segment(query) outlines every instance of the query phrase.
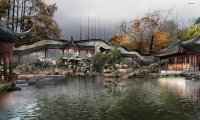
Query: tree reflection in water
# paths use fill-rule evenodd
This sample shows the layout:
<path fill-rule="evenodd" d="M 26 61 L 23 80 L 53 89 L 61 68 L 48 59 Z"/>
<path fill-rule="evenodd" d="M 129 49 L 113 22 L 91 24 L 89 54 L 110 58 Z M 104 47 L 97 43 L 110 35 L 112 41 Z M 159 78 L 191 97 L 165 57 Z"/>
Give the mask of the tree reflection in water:
<path fill-rule="evenodd" d="M 189 81 L 182 78 L 175 78 L 171 77 L 167 78 L 153 78 L 155 79 L 148 78 L 127 80 L 113 79 L 106 79 L 98 76 L 96 77 L 73 77 L 65 79 L 56 79 L 40 81 L 40 85 L 36 88 L 33 86 L 24 86 L 21 91 L 12 92 L 4 94 L 0 94 L 0 119 L 22 119 L 61 120 L 63 119 L 68 120 L 85 120 L 89 119 L 94 120 L 139 120 L 143 119 L 148 120 L 171 120 L 175 119 L 180 120 L 193 120 L 200 119 L 199 110 L 200 112 L 200 99 L 199 95 L 200 83 L 199 81 Z M 5 102 L 6 101 L 13 101 L 11 102 Z"/>

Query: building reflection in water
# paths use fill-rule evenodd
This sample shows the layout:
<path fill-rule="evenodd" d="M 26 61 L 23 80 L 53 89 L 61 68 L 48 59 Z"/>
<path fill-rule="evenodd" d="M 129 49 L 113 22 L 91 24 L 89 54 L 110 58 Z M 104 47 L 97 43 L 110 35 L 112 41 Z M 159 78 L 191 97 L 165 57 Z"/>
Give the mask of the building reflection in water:
<path fill-rule="evenodd" d="M 181 77 L 167 77 L 165 78 L 159 78 L 158 81 L 159 86 L 164 90 L 164 89 L 168 91 L 172 91 L 177 94 L 178 94 L 182 97 L 191 99 L 192 100 L 196 101 L 200 100 L 200 81 L 185 80 L 185 78 Z"/>
<path fill-rule="evenodd" d="M 3 108 L 8 106 L 14 102 L 13 99 L 13 94 L 10 92 L 6 93 L 2 93 L 4 94 L 0 95 L 0 108 Z"/>

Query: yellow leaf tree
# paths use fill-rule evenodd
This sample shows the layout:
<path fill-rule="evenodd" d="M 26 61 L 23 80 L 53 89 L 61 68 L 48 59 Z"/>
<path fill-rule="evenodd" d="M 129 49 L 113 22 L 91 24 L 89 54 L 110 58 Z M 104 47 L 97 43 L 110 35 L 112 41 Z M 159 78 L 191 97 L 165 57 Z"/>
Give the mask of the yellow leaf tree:
<path fill-rule="evenodd" d="M 170 41 L 167 33 L 166 32 L 162 32 L 158 31 L 159 32 L 155 32 L 154 35 L 153 45 L 153 49 L 156 50 L 156 51 L 165 49 L 165 48 L 169 47 L 169 45 Z"/>
<path fill-rule="evenodd" d="M 129 44 L 129 40 L 125 37 L 121 36 L 113 36 L 110 41 L 113 46 L 125 46 Z"/>
<path fill-rule="evenodd" d="M 131 39 L 129 40 L 133 43 L 132 45 L 132 49 L 136 49 L 140 54 L 146 54 L 150 55 L 152 51 L 157 50 L 163 49 L 167 47 L 168 47 L 169 41 L 176 40 L 178 34 L 177 33 L 177 25 L 176 21 L 174 21 L 172 17 L 170 20 L 170 17 L 172 13 L 172 9 L 171 9 L 166 13 L 168 14 L 163 14 L 160 10 L 146 13 L 143 17 L 127 22 L 122 22 L 120 26 L 120 31 L 122 31 L 122 35 L 123 34 L 130 37 Z"/>

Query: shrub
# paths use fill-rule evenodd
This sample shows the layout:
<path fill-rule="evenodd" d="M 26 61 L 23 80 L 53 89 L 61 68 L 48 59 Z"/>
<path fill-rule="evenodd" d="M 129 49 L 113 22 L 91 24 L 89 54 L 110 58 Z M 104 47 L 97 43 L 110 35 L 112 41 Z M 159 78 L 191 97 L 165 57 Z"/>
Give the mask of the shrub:
<path fill-rule="evenodd" d="M 57 61 L 56 65 L 58 69 L 67 70 L 68 69 L 68 65 L 65 64 L 64 61 L 62 61 L 61 59 Z"/>
<path fill-rule="evenodd" d="M 39 60 L 33 63 L 23 64 L 17 66 L 15 70 L 19 73 L 24 74 L 36 74 L 40 72 L 41 71 L 48 70 L 54 68 L 54 66 L 51 62 L 47 61 L 39 61 Z"/>
<path fill-rule="evenodd" d="M 0 93 L 10 91 L 12 90 L 12 84 L 10 83 L 6 83 L 8 84 L 4 84 L 0 85 Z"/>
<path fill-rule="evenodd" d="M 42 70 L 48 69 L 53 67 L 53 64 L 51 62 L 47 61 L 39 61 L 39 60 L 36 62 L 32 64 L 34 64 L 36 68 L 38 68 Z"/>
<path fill-rule="evenodd" d="M 110 52 L 111 58 L 110 57 L 110 61 L 113 65 L 113 63 L 119 63 L 120 62 L 122 57 L 121 52 L 118 48 L 117 50 L 117 47 L 113 47 Z"/>
<path fill-rule="evenodd" d="M 101 53 L 100 52 L 96 53 L 96 54 L 92 56 L 92 60 L 93 68 L 95 71 L 100 72 L 105 64 L 107 63 L 105 62 L 108 62 L 111 56 L 109 55 L 111 54 L 105 53 Z"/>

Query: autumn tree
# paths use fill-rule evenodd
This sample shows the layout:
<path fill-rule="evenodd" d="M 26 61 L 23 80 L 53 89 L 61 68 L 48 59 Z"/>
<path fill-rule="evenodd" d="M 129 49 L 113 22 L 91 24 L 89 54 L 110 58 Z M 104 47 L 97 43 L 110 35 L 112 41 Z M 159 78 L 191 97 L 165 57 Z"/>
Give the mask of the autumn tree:
<path fill-rule="evenodd" d="M 43 1 L 45 0 L 3 0 L 0 4 L 0 6 L 6 4 L 8 4 L 6 8 L 0 8 L 0 12 L 3 14 L 1 18 L 1 21 L 5 23 L 7 27 L 16 32 L 21 32 L 21 33 L 31 29 L 31 30 L 30 34 L 23 38 L 20 42 L 15 45 L 20 46 L 24 44 L 31 44 L 41 40 L 50 39 L 56 39 L 60 37 L 60 33 L 61 31 L 58 25 L 54 19 L 53 18 L 54 14 L 57 10 L 57 8 L 56 4 L 48 5 Z"/>
<path fill-rule="evenodd" d="M 153 47 L 156 51 L 165 49 L 165 48 L 169 47 L 170 43 L 168 35 L 166 32 L 162 32 L 158 31 L 159 32 L 155 32 L 154 34 Z"/>
<path fill-rule="evenodd" d="M 190 27 L 189 28 L 184 34 L 183 32 L 182 39 L 183 40 L 189 40 L 194 38 L 200 35 L 200 23 L 198 24 L 193 25 Z"/>
<path fill-rule="evenodd" d="M 129 36 L 131 41 L 132 41 L 137 44 L 134 47 L 138 48 L 138 50 L 141 54 L 149 52 L 147 53 L 149 53 L 154 50 L 161 50 L 159 49 L 164 48 L 168 47 L 168 44 L 163 44 L 164 42 L 168 42 L 167 43 L 171 40 L 177 38 L 177 26 L 176 22 L 172 19 L 169 19 L 169 18 L 172 14 L 172 10 L 169 10 L 166 15 L 162 15 L 161 10 L 155 11 L 147 13 L 142 17 L 138 19 L 136 19 L 130 22 L 123 22 L 120 26 L 120 31 L 122 31 L 125 35 Z M 161 46 L 161 45 L 156 44 L 159 43 L 163 46 L 162 47 L 157 48 L 155 47 Z M 167 45 L 165 46 L 164 47 L 163 45 Z M 157 43 L 156 42 L 154 41 L 157 41 Z"/>
<path fill-rule="evenodd" d="M 52 39 L 59 38 L 61 30 L 60 30 L 58 25 L 54 19 L 53 20 L 53 16 L 55 12 L 57 9 L 56 4 L 51 5 L 47 5 L 44 1 L 40 0 L 38 0 L 33 3 L 32 2 L 32 7 L 30 7 L 30 10 L 28 14 L 24 17 L 25 25 L 23 29 L 23 31 L 27 31 L 27 30 L 31 29 L 32 25 L 33 27 L 34 25 L 32 34 L 33 33 L 35 37 L 34 38 L 32 37 L 26 36 L 30 38 L 29 40 L 29 44 L 30 42 L 32 43 L 45 39 Z"/>
<path fill-rule="evenodd" d="M 127 46 L 129 43 L 129 41 L 126 37 L 122 36 L 114 36 L 110 39 L 109 43 L 110 41 L 111 45 L 116 46 Z"/>
<path fill-rule="evenodd" d="M 10 8 L 11 6 L 8 0 L 1 0 L 0 3 L 0 20 L 2 20 L 3 16 L 4 18 L 7 12 Z"/>

